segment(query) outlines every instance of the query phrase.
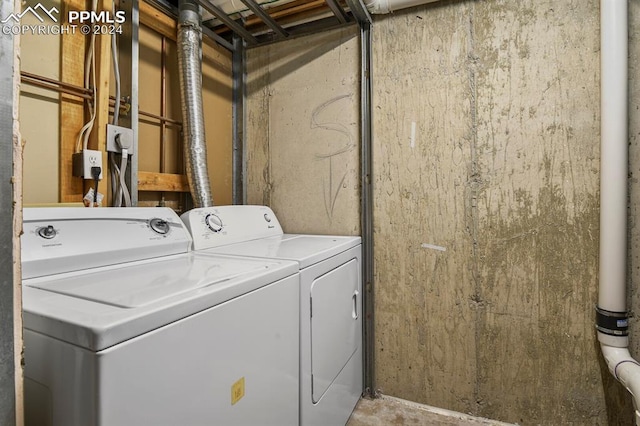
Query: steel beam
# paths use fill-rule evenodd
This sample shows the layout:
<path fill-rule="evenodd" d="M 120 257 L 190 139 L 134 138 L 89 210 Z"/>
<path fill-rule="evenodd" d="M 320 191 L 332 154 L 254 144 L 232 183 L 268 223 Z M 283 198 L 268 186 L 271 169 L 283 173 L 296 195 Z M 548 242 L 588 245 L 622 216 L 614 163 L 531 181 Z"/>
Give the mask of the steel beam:
<path fill-rule="evenodd" d="M 253 0 L 241 0 L 243 4 L 244 4 L 257 16 L 282 39 L 286 38 L 288 35 L 287 31 L 282 28 L 262 7 Z"/>
<path fill-rule="evenodd" d="M 251 44 L 257 44 L 256 38 L 240 24 L 227 16 L 227 14 L 219 8 L 211 3 L 207 0 L 195 0 L 199 5 L 214 16 L 219 20 L 229 27 L 232 31 L 242 37 L 246 41 Z"/>
<path fill-rule="evenodd" d="M 361 192 L 361 225 L 363 256 L 364 320 L 364 368 L 365 392 L 374 397 L 376 393 L 375 370 L 374 358 L 375 354 L 374 323 L 374 286 L 373 273 L 374 269 L 373 240 L 373 206 L 372 167 L 373 163 L 372 150 L 372 50 L 371 25 L 367 23 L 361 23 L 360 30 L 361 56 Z"/>
<path fill-rule="evenodd" d="M 212 30 L 202 24 L 201 28 L 203 35 L 204 35 L 229 51 L 233 51 L 234 48 L 232 43 L 229 42 L 225 39 L 217 34 Z"/>
<path fill-rule="evenodd" d="M 234 35 L 233 41 L 232 62 L 233 93 L 232 106 L 232 114 L 233 130 L 232 141 L 233 145 L 232 162 L 232 200 L 233 204 L 246 204 L 246 182 L 245 178 L 246 174 L 245 147 L 245 108 L 246 104 L 245 100 L 246 86 L 246 54 L 244 46 L 244 42 L 239 36 Z"/>
<path fill-rule="evenodd" d="M 292 40 L 301 37 L 325 31 L 328 31 L 347 27 L 351 25 L 355 25 L 352 21 L 345 24 L 339 22 L 332 16 L 293 27 L 287 29 L 289 34 L 287 40 Z M 281 41 L 281 39 L 276 39 L 272 33 L 256 36 L 260 47 L 272 43 Z"/>
<path fill-rule="evenodd" d="M 14 259 L 20 260 L 19 253 L 13 253 L 14 231 L 13 227 L 14 217 L 14 166 L 13 162 L 14 136 L 14 102 L 17 88 L 14 79 L 14 73 L 19 72 L 14 61 L 14 35 L 4 33 L 0 38 L 0 129 L 4 129 L 0 134 L 0 424 L 15 424 L 18 418 L 16 411 L 16 376 L 14 324 L 19 313 L 14 311 L 16 303 L 14 290 L 15 286 Z M 5 17 L 14 12 L 14 1 L 1 1 L 0 6 L 0 15 Z"/>
<path fill-rule="evenodd" d="M 351 12 L 356 19 L 358 23 L 370 25 L 372 23 L 372 19 L 370 14 L 366 7 L 361 0 L 345 0 Z"/>
<path fill-rule="evenodd" d="M 350 19 L 346 12 L 343 9 L 338 3 L 336 0 L 325 0 L 325 1 L 336 17 L 340 22 L 340 23 L 345 24 L 350 21 Z"/>
<path fill-rule="evenodd" d="M 138 184 L 139 132 L 138 128 L 139 112 L 139 92 L 138 88 L 139 68 L 139 0 L 121 0 L 119 9 L 125 11 L 127 20 L 123 24 L 123 33 L 118 37 L 119 45 L 119 58 L 122 96 L 130 98 L 130 109 L 129 114 L 119 116 L 119 126 L 132 128 L 134 137 L 134 141 L 129 164 L 127 168 L 125 180 L 130 192 L 132 206 L 136 206 L 138 202 Z"/>

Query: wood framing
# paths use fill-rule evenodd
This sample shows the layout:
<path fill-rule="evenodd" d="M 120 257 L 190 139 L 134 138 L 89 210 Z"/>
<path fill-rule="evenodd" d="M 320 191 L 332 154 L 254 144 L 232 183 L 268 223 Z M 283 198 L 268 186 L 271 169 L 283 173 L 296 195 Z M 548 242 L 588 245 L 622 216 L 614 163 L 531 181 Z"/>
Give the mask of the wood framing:
<path fill-rule="evenodd" d="M 84 113 L 84 101 L 75 96 L 61 93 L 60 121 L 59 190 L 59 202 L 80 202 L 83 197 L 83 180 L 72 175 L 72 155 L 75 151 L 79 132 L 85 122 Z M 78 31 L 74 33 L 65 33 L 61 35 L 61 81 L 84 87 L 85 37 Z M 83 10 L 86 6 L 83 0 L 64 0 L 63 5 L 63 16 L 68 16 L 68 10 Z"/>
<path fill-rule="evenodd" d="M 154 191 L 177 192 L 189 192 L 188 182 L 185 175 L 164 173 L 159 173 L 139 171 L 138 176 L 138 185 L 140 191 Z"/>
<path fill-rule="evenodd" d="M 85 193 L 95 184 L 91 181 L 72 176 L 72 155 L 82 148 L 78 140 L 80 130 L 89 119 L 89 110 L 80 98 L 68 94 L 61 94 L 60 147 L 60 157 L 59 161 L 60 177 L 59 202 L 80 202 Z M 109 109 L 109 98 L 112 60 L 110 35 L 97 35 L 95 41 L 96 86 L 97 90 L 95 102 L 96 115 L 87 148 L 103 151 L 103 178 L 99 185 L 99 192 L 107 195 L 108 169 L 106 146 L 106 125 L 110 122 Z M 61 81 L 83 87 L 85 86 L 85 64 L 90 38 L 78 32 L 74 34 L 66 33 L 61 35 L 62 52 L 61 69 Z M 135 182 L 139 184 L 138 191 L 179 192 L 190 192 L 184 175 L 144 172 L 139 172 Z M 139 19 L 141 24 L 169 40 L 176 41 L 177 27 L 176 20 L 143 1 L 139 2 Z M 69 10 L 86 10 L 85 0 L 63 0 L 64 17 Z M 220 53 L 212 41 L 203 38 L 203 53 L 205 57 L 216 58 Z M 111 10 L 113 0 L 98 0 L 98 11 Z M 127 66 L 121 62 L 121 72 Z M 107 200 L 103 200 L 103 205 L 108 205 Z"/>
<path fill-rule="evenodd" d="M 111 34 L 96 35 L 95 41 L 96 93 L 95 104 L 96 114 L 88 145 L 89 149 L 97 150 L 102 152 L 102 162 L 103 178 L 98 185 L 98 191 L 106 196 L 102 204 L 107 206 L 107 162 L 106 139 L 106 127 L 109 122 L 109 89 L 111 70 Z M 101 0 L 98 4 L 98 11 L 112 11 L 112 0 Z M 85 180 L 85 192 L 95 184 L 90 180 Z"/>
<path fill-rule="evenodd" d="M 170 39 L 175 41 L 177 37 L 177 24 L 175 20 L 147 3 L 143 1 L 139 2 L 140 18 L 140 23 L 146 26 L 160 34 Z"/>

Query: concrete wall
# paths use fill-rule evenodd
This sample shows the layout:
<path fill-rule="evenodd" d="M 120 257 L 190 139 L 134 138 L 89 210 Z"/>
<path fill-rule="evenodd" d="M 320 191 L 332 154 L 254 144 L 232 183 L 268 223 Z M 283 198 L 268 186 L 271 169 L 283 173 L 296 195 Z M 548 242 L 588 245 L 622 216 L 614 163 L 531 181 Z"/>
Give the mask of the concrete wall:
<path fill-rule="evenodd" d="M 597 1 L 466 1 L 444 2 L 377 18 L 374 27 L 374 149 L 376 297 L 376 367 L 379 387 L 388 394 L 420 402 L 519 424 L 631 424 L 631 401 L 603 367 L 595 337 L 593 307 L 597 296 L 599 147 L 599 7 Z M 416 123 L 415 139 L 411 139 L 411 123 Z M 631 18 L 632 29 L 638 18 L 637 11 Z"/>
<path fill-rule="evenodd" d="M 524 425 L 596 424 L 632 424 L 632 400 L 606 370 L 594 335 L 594 310 L 597 294 L 599 158 L 599 4 L 598 0 L 445 1 L 374 18 L 374 186 L 377 386 L 386 394 L 432 405 Z M 358 54 L 355 45 L 348 52 L 318 35 L 307 44 L 294 41 L 250 51 L 250 91 L 248 107 L 249 202 L 271 204 L 291 230 L 308 231 L 303 221 L 313 208 L 305 202 L 323 198 L 311 195 L 323 181 L 322 174 L 308 167 L 313 148 L 294 151 L 297 142 L 311 138 L 310 110 L 344 92 L 327 95 L 336 86 L 326 85 L 326 95 L 313 87 L 315 80 L 328 78 L 354 79 L 358 72 L 341 64 Z M 640 3 L 630 2 L 631 182 L 630 277 L 633 311 L 640 307 L 640 243 L 637 230 L 640 199 L 636 174 L 640 173 L 640 87 L 638 81 Z M 632 320 L 632 352 L 640 356 L 640 326 Z M 306 53 L 325 49 L 327 53 L 307 59 Z M 281 62 L 298 54 L 305 66 L 292 59 L 283 67 Z"/>
<path fill-rule="evenodd" d="M 629 232 L 628 297 L 632 315 L 637 316 L 640 309 L 640 188 L 639 184 L 640 170 L 640 117 L 637 113 L 640 109 L 640 2 L 634 1 L 628 3 L 629 11 L 629 111 L 629 196 L 630 203 L 628 213 L 629 223 Z M 640 323 L 637 319 L 632 317 L 630 324 L 631 335 L 630 342 L 630 350 L 636 359 L 640 358 Z"/>
<path fill-rule="evenodd" d="M 354 27 L 248 50 L 247 123 L 247 200 L 249 204 L 262 204 L 271 206 L 287 232 L 358 235 L 360 227 L 359 182 L 359 58 L 358 30 Z"/>
<path fill-rule="evenodd" d="M 472 191 L 472 136 L 470 120 L 468 53 L 469 38 L 466 8 L 431 8 L 376 19 L 373 30 L 374 180 L 374 220 L 376 373 L 378 386 L 385 394 L 464 412 L 473 412 L 477 385 L 476 307 L 480 305 L 473 283 L 476 272 L 472 263 L 475 247 L 470 234 L 476 219 L 472 217 L 471 203 L 477 203 L 477 196 Z"/>

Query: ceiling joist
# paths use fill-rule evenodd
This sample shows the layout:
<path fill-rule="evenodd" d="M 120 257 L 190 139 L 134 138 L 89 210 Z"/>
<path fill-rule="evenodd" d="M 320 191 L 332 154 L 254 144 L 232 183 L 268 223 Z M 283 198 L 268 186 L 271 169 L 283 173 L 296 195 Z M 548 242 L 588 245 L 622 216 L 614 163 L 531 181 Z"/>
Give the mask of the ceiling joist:
<path fill-rule="evenodd" d="M 255 0 L 240 0 L 248 9 L 227 14 L 211 0 L 196 0 L 210 18 L 203 21 L 203 34 L 217 43 L 229 50 L 233 50 L 233 44 L 232 40 L 234 33 L 246 42 L 248 48 L 352 24 L 356 22 L 370 22 L 370 15 L 361 0 L 296 0 L 270 7 Z M 178 0 L 144 0 L 149 4 L 176 18 L 178 13 Z"/>

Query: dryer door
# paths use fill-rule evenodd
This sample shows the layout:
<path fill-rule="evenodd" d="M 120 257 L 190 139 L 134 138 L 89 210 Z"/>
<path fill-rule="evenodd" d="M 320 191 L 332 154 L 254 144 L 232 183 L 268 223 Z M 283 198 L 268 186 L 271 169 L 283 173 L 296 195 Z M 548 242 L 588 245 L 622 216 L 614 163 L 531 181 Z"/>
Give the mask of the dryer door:
<path fill-rule="evenodd" d="M 311 351 L 312 397 L 314 403 L 318 402 L 360 345 L 361 339 L 361 300 L 359 290 L 359 271 L 360 265 L 355 258 L 346 263 L 315 279 L 311 287 Z"/>

